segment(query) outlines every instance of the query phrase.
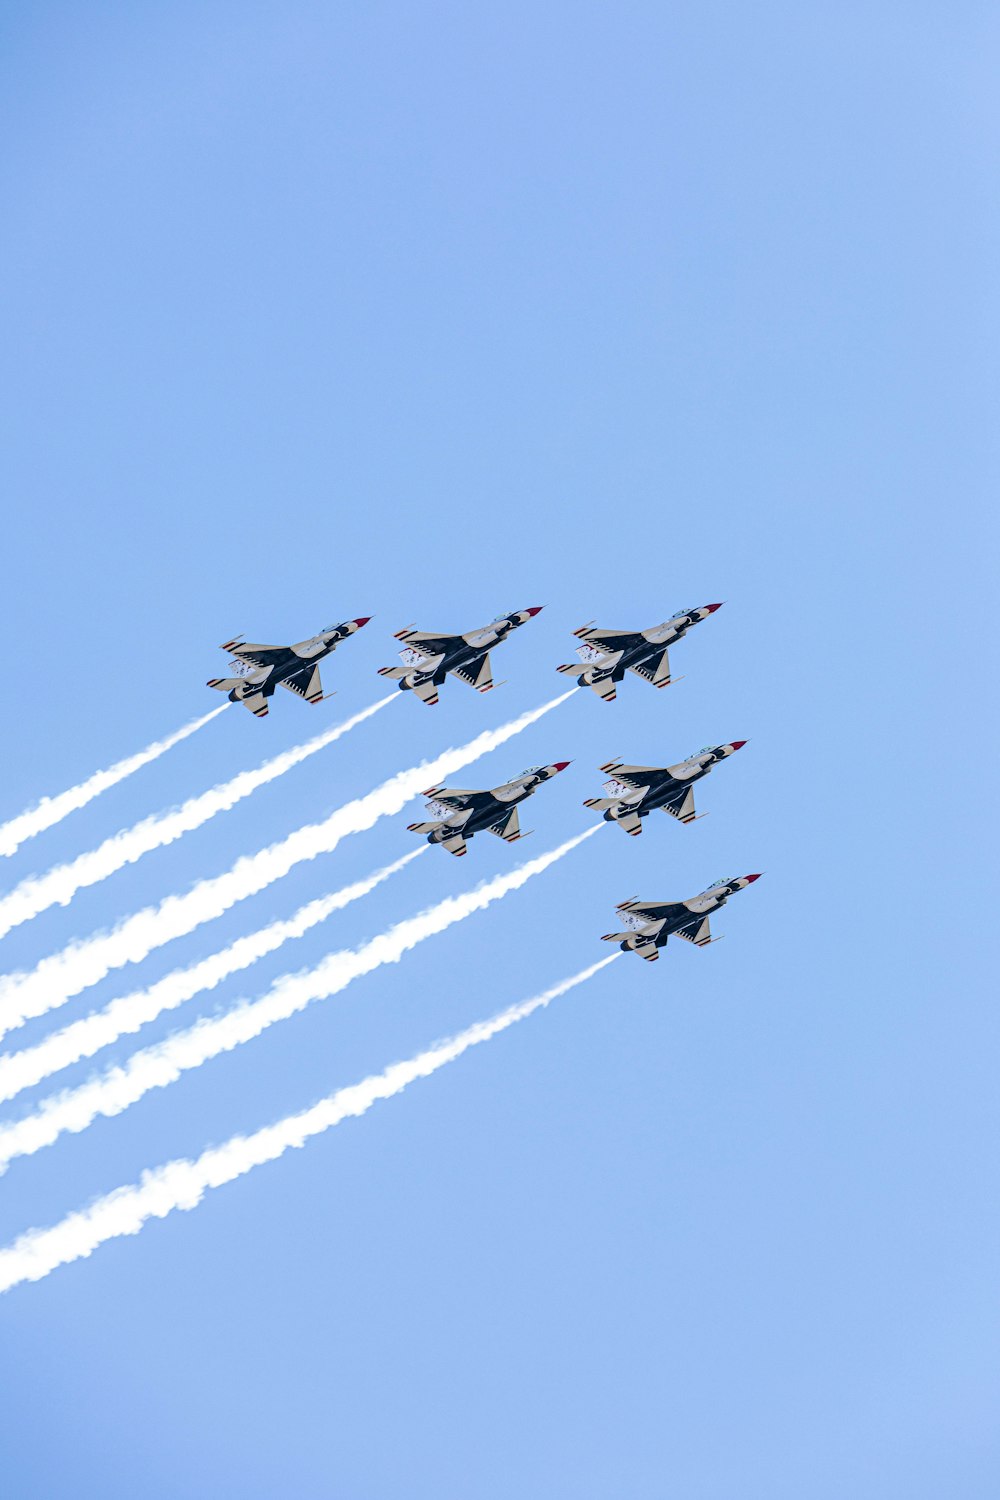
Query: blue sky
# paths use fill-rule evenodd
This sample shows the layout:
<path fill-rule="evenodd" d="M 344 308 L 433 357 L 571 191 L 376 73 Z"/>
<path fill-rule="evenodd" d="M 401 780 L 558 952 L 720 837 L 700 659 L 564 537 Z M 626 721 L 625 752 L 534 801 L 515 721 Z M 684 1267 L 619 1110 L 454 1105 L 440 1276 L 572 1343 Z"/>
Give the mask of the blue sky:
<path fill-rule="evenodd" d="M 614 965 L 576 993 L 357 1122 L 2 1301 L 0 1447 L 10 1496 L 470 1497 L 881 1499 L 995 1495 L 998 1467 L 995 961 L 991 944 L 993 673 L 988 655 L 995 492 L 997 15 L 989 5 L 225 5 L 15 5 L 5 13 L 2 267 L 7 661 L 3 817 L 170 731 L 210 706 L 221 639 L 291 640 L 358 613 L 375 617 L 325 674 L 338 696 L 314 710 L 288 697 L 261 724 L 236 709 L 5 862 L 9 885 L 276 752 L 372 701 L 401 625 L 464 631 L 511 607 L 546 606 L 496 659 L 505 688 L 484 699 L 453 683 L 434 712 L 407 699 L 206 827 L 9 935 L 3 968 L 21 967 L 313 820 L 402 767 L 552 696 L 577 624 L 649 625 L 685 604 L 728 601 L 673 654 L 682 683 L 660 694 L 633 680 L 610 707 L 582 693 L 459 781 L 483 786 L 555 758 L 574 765 L 530 804 L 522 849 L 479 838 L 461 864 L 434 852 L 320 930 L 143 1033 L 153 1039 L 583 829 L 604 759 L 671 762 L 714 740 L 750 739 L 698 792 L 709 817 L 686 829 L 660 818 L 636 841 L 606 830 L 527 888 L 334 999 L 7 1173 L 0 1194 L 2 1244 L 167 1160 L 264 1124 L 584 967 L 623 897 L 685 898 L 724 872 L 766 871 L 715 923 L 724 944 Z M 73 1017 L 379 866 L 407 849 L 414 806 L 72 1003 Z"/>

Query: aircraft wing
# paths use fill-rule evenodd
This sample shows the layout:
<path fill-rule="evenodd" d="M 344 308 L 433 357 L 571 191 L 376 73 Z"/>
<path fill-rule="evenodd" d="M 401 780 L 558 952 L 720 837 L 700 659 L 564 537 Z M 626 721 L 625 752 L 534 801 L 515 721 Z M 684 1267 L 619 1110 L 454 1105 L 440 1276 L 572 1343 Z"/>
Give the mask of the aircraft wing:
<path fill-rule="evenodd" d="M 519 825 L 518 809 L 515 807 L 490 827 L 489 831 L 495 835 L 509 842 L 514 842 L 522 836 Z"/>
<path fill-rule="evenodd" d="M 708 916 L 699 919 L 696 915 L 689 924 L 677 929 L 670 935 L 680 937 L 698 946 L 706 946 L 712 941 Z"/>
<path fill-rule="evenodd" d="M 669 657 L 667 647 L 663 649 L 644 660 L 630 666 L 630 670 L 657 687 L 664 687 L 670 683 L 670 676 Z"/>
<path fill-rule="evenodd" d="M 319 666 L 307 667 L 283 679 L 280 685 L 311 703 L 317 703 L 323 699 L 323 693 Z"/>
<path fill-rule="evenodd" d="M 610 762 L 599 767 L 602 771 L 611 774 L 615 779 L 629 784 L 636 787 L 649 785 L 651 778 L 663 774 L 665 768 L 653 766 L 632 765 L 624 763 Z"/>
<path fill-rule="evenodd" d="M 232 657 L 253 666 L 266 667 L 278 665 L 288 660 L 291 654 L 290 647 L 262 644 L 226 644 L 221 648 L 228 651 Z"/>
<path fill-rule="evenodd" d="M 444 635 L 407 628 L 395 633 L 397 639 L 418 648 L 429 656 L 441 654 L 465 645 L 463 636 Z"/>
<path fill-rule="evenodd" d="M 448 669 L 458 678 L 482 692 L 490 690 L 493 686 L 493 680 L 489 653 L 486 653 L 482 658 L 462 666 Z"/>
<path fill-rule="evenodd" d="M 481 791 L 442 787 L 428 789 L 423 795 L 456 810 L 462 810 L 485 795 Z"/>
<path fill-rule="evenodd" d="M 683 822 L 687 823 L 695 819 L 695 809 L 693 787 L 683 785 L 676 788 L 662 805 L 663 810 Z"/>
<path fill-rule="evenodd" d="M 600 648 L 609 653 L 622 651 L 633 645 L 641 643 L 643 638 L 639 632 L 611 630 L 593 627 L 583 627 L 573 633 L 588 644 Z"/>
<path fill-rule="evenodd" d="M 627 912 L 645 921 L 649 922 L 675 918 L 679 916 L 691 916 L 690 909 L 680 902 L 663 903 L 634 901 L 625 903 L 619 906 L 618 910 Z"/>

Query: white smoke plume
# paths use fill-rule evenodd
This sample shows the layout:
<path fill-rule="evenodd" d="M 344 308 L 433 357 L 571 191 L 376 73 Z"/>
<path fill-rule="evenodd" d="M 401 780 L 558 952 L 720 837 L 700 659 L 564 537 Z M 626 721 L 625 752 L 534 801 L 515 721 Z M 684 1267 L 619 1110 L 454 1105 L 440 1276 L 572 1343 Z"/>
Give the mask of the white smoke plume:
<path fill-rule="evenodd" d="M 223 704 L 165 738 L 93 775 L 76 786 L 53 797 L 44 797 L 35 805 L 0 826 L 0 855 L 10 856 L 27 840 L 61 821 L 72 812 L 81 808 L 102 793 L 157 758 L 221 714 L 229 705 Z"/>
<path fill-rule="evenodd" d="M 28 1116 L 0 1127 L 0 1172 L 16 1157 L 30 1155 L 53 1143 L 64 1132 L 79 1133 L 100 1117 L 118 1116 L 152 1090 L 170 1085 L 184 1073 L 260 1035 L 265 1030 L 303 1010 L 313 1002 L 341 992 L 356 979 L 388 963 L 398 962 L 411 948 L 507 895 L 550 867 L 604 826 L 598 823 L 554 849 L 461 895 L 449 897 L 414 917 L 398 923 L 359 948 L 332 952 L 313 969 L 279 978 L 267 993 L 257 1000 L 240 1002 L 220 1015 L 199 1020 L 194 1025 L 134 1054 L 129 1060 L 78 1086 L 47 1098 Z"/>
<path fill-rule="evenodd" d="M 42 875 L 29 877 L 0 899 L 0 937 L 53 905 L 67 905 L 80 889 L 94 885 L 157 848 L 164 847 L 196 829 L 348 733 L 395 699 L 395 695 L 389 695 L 313 738 L 274 757 L 252 770 L 244 771 L 167 812 L 151 816 L 105 840 L 101 845 Z"/>
<path fill-rule="evenodd" d="M 248 1135 L 236 1136 L 192 1159 L 178 1159 L 144 1173 L 138 1183 L 120 1187 L 50 1228 L 30 1230 L 0 1252 L 0 1292 L 26 1281 L 38 1281 L 60 1266 L 90 1255 L 102 1244 L 114 1238 L 137 1234 L 151 1218 L 166 1218 L 172 1211 L 194 1209 L 207 1193 L 245 1175 L 348 1119 L 362 1116 L 374 1103 L 397 1095 L 415 1080 L 429 1076 L 473 1047 L 487 1041 L 583 983 L 620 957 L 617 951 L 539 995 L 511 1007 L 355 1085 L 338 1090 L 307 1109 Z"/>
<path fill-rule="evenodd" d="M 333 851 L 343 837 L 369 829 L 383 816 L 395 814 L 420 790 L 494 750 L 553 710 L 578 690 L 574 687 L 555 699 L 426 762 L 402 771 L 369 793 L 342 806 L 320 823 L 307 825 L 253 855 L 242 857 L 224 874 L 200 881 L 185 893 L 169 897 L 124 919 L 116 928 L 75 942 L 38 963 L 34 969 L 0 977 L 0 1036 L 32 1018 L 43 1015 L 126 964 L 140 962 L 159 947 L 225 912 L 238 902 L 266 888 L 299 863 Z"/>
<path fill-rule="evenodd" d="M 216 986 L 232 974 L 247 968 L 291 939 L 296 939 L 337 911 L 360 899 L 428 850 L 426 842 L 394 862 L 336 892 L 307 903 L 287 919 L 277 920 L 255 932 L 240 938 L 222 950 L 183 969 L 172 971 L 145 989 L 116 998 L 103 1009 L 66 1026 L 31 1047 L 0 1056 L 0 1101 L 5 1101 L 64 1068 L 92 1056 L 124 1035 L 135 1033 L 159 1015 Z"/>

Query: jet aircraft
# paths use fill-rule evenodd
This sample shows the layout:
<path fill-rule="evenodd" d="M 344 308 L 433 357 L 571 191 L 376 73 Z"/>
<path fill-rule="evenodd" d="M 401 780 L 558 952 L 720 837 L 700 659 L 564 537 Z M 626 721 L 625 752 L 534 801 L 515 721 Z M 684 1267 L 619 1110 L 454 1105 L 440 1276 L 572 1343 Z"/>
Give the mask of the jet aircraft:
<path fill-rule="evenodd" d="M 736 741 L 716 746 L 707 746 L 685 761 L 668 767 L 639 766 L 612 761 L 603 765 L 601 770 L 614 774 L 604 787 L 609 796 L 584 800 L 584 806 L 603 812 L 604 820 L 616 823 L 634 837 L 642 832 L 642 819 L 655 809 L 660 809 L 686 824 L 703 815 L 694 813 L 693 783 L 708 775 L 714 766 L 742 747 L 747 741 Z"/>
<path fill-rule="evenodd" d="M 622 950 L 635 952 L 645 959 L 654 962 L 670 936 L 680 937 L 702 948 L 717 939 L 711 938 L 709 918 L 711 913 L 720 909 L 733 894 L 760 878 L 758 873 L 737 877 L 730 877 L 716 882 L 699 895 L 684 902 L 649 902 L 636 899 L 620 903 L 617 908 L 629 930 L 606 934 L 601 940 L 618 942 Z"/>
<path fill-rule="evenodd" d="M 592 623 L 573 632 L 585 644 L 576 650 L 585 667 L 582 673 L 579 664 L 563 664 L 556 669 L 562 673 L 576 675 L 578 685 L 590 687 L 607 702 L 616 699 L 616 683 L 623 681 L 626 670 L 630 670 L 660 689 L 671 683 L 668 648 L 684 637 L 690 628 L 721 607 L 721 602 L 701 607 L 683 610 L 665 622 L 643 631 L 623 631 L 595 628 Z"/>
<path fill-rule="evenodd" d="M 410 831 L 426 835 L 428 843 L 441 845 L 453 855 L 462 856 L 467 853 L 467 841 L 480 831 L 488 831 L 511 843 L 526 835 L 520 830 L 517 806 L 533 794 L 539 786 L 566 768 L 569 762 L 559 762 L 545 766 L 529 768 L 514 780 L 493 789 L 480 791 L 436 787 L 428 789 L 425 795 L 433 799 L 426 804 L 428 810 L 441 820 L 407 825 Z"/>
<path fill-rule="evenodd" d="M 323 694 L 318 663 L 369 621 L 370 617 L 360 617 L 337 625 L 327 627 L 318 635 L 290 646 L 247 644 L 238 637 L 223 644 L 220 649 L 228 651 L 233 659 L 230 664 L 237 675 L 209 680 L 207 686 L 227 693 L 231 702 L 241 703 L 260 718 L 268 714 L 268 701 L 278 684 L 315 705 L 331 694 Z"/>
<path fill-rule="evenodd" d="M 505 640 L 514 630 L 539 613 L 541 606 L 498 617 L 487 626 L 464 635 L 442 635 L 409 628 L 396 632 L 396 638 L 406 644 L 400 656 L 404 666 L 379 668 L 380 675 L 397 680 L 400 690 L 413 692 L 428 705 L 437 705 L 440 686 L 449 672 L 481 692 L 486 692 L 494 686 L 490 658 L 491 649 Z"/>

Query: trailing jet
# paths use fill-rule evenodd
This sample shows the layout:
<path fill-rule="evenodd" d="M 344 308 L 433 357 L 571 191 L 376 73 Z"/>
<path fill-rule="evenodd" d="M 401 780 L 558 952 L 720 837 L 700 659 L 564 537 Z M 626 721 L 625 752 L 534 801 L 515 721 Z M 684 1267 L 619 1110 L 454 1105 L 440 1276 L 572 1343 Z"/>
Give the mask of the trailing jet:
<path fill-rule="evenodd" d="M 633 632 L 600 629 L 588 624 L 573 633 L 585 643 L 576 650 L 585 667 L 582 673 L 578 664 L 565 664 L 557 668 L 559 672 L 577 676 L 578 685 L 590 687 L 607 702 L 616 699 L 616 683 L 623 681 L 626 670 L 630 670 L 660 689 L 671 683 L 668 648 L 684 637 L 690 628 L 721 607 L 721 602 L 682 611 L 667 621 L 644 631 Z"/>
<path fill-rule="evenodd" d="M 617 908 L 629 930 L 606 934 L 601 940 L 618 942 L 623 951 L 632 951 L 649 961 L 655 960 L 670 936 L 680 937 L 702 948 L 717 939 L 711 938 L 709 920 L 711 913 L 720 909 L 733 894 L 760 878 L 759 873 L 719 880 L 698 896 L 683 902 L 648 902 L 637 899 L 619 903 Z"/>
<path fill-rule="evenodd" d="M 438 690 L 449 672 L 483 693 L 494 687 L 490 658 L 491 649 L 505 640 L 515 629 L 540 612 L 540 606 L 498 617 L 488 626 L 464 635 L 447 636 L 407 628 L 396 633 L 396 638 L 406 644 L 400 656 L 404 666 L 379 668 L 380 675 L 397 680 L 401 690 L 413 692 L 429 706 L 438 703 Z"/>
<path fill-rule="evenodd" d="M 220 649 L 230 652 L 233 659 L 230 665 L 237 675 L 227 678 L 209 679 L 207 686 L 227 693 L 231 702 L 242 703 L 259 718 L 268 714 L 268 701 L 278 684 L 315 705 L 331 694 L 323 694 L 318 663 L 369 621 L 370 617 L 360 617 L 341 624 L 327 627 L 317 636 L 290 646 L 247 644 L 238 637 L 223 644 Z"/>
<path fill-rule="evenodd" d="M 609 795 L 603 798 L 585 799 L 584 806 L 603 812 L 604 820 L 616 823 L 632 836 L 642 833 L 642 819 L 655 809 L 660 809 L 686 824 L 703 815 L 694 813 L 693 783 L 708 775 L 714 766 L 742 747 L 747 741 L 736 741 L 716 746 L 707 746 L 685 761 L 668 767 L 637 766 L 614 761 L 602 765 L 601 770 L 614 774 L 603 788 Z"/>
<path fill-rule="evenodd" d="M 410 831 L 426 835 L 428 843 L 441 845 L 453 855 L 462 856 L 467 852 L 467 841 L 480 831 L 488 831 L 512 843 L 525 835 L 520 831 L 517 805 L 527 799 L 542 784 L 566 768 L 569 762 L 558 762 L 546 766 L 530 768 L 510 782 L 490 790 L 475 791 L 433 787 L 423 794 L 433 799 L 426 804 L 428 810 L 441 821 L 408 824 Z"/>

